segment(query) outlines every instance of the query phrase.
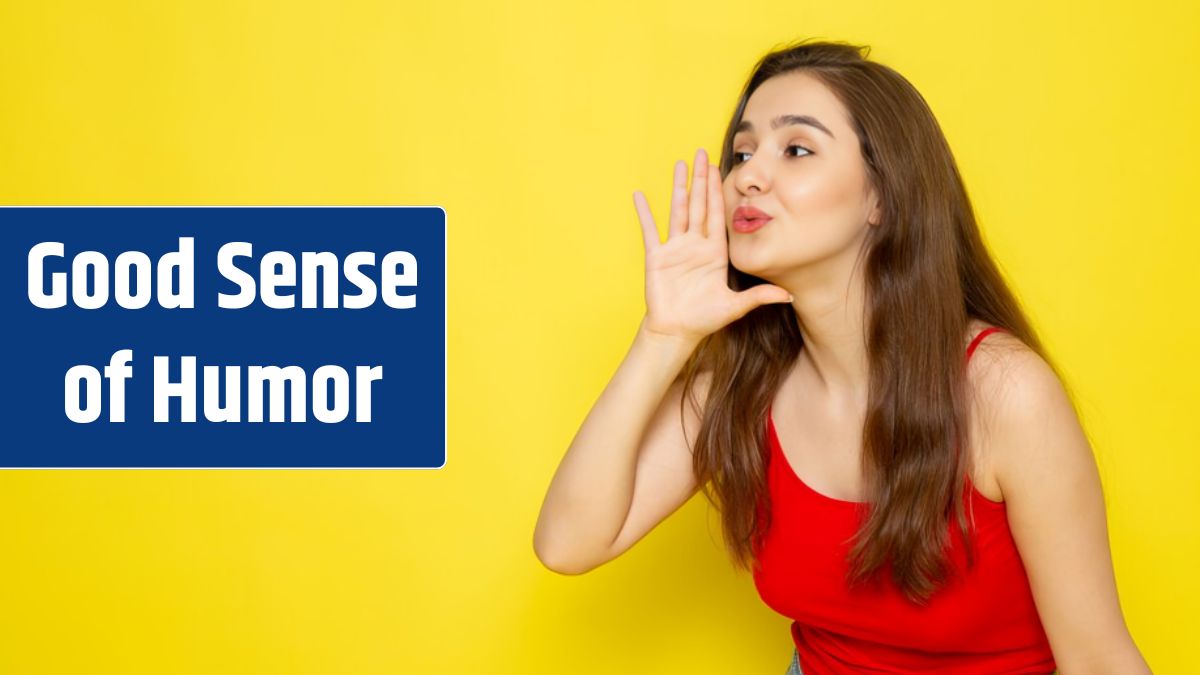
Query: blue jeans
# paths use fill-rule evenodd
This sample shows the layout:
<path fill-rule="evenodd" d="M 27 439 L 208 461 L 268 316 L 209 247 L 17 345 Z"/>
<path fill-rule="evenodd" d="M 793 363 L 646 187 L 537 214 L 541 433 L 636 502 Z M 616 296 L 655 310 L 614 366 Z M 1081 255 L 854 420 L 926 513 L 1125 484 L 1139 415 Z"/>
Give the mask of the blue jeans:
<path fill-rule="evenodd" d="M 793 653 L 793 658 L 785 674 L 786 675 L 803 675 L 799 664 L 798 653 L 794 648 Z"/>

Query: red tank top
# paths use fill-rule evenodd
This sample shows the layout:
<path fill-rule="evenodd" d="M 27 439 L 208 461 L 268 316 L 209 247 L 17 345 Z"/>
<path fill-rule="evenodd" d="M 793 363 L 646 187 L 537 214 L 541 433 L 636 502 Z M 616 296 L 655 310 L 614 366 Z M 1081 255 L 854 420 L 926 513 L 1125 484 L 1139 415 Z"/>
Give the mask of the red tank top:
<path fill-rule="evenodd" d="M 967 571 L 963 537 L 954 518 L 950 518 L 950 560 L 960 575 L 938 589 L 924 607 L 910 602 L 890 578 L 886 565 L 882 585 L 851 589 L 846 582 L 850 541 L 870 505 L 827 497 L 806 485 L 787 463 L 768 410 L 766 439 L 768 496 L 773 510 L 772 523 L 755 549 L 759 564 L 753 578 L 759 595 L 768 606 L 792 620 L 791 634 L 804 675 L 822 675 L 850 673 L 1035 674 L 1052 673 L 1056 668 L 1006 516 L 1006 504 L 983 497 L 968 478 L 963 503 L 974 540 L 975 566 Z M 1000 328 L 989 327 L 974 338 L 967 350 L 967 361 L 982 338 Z"/>

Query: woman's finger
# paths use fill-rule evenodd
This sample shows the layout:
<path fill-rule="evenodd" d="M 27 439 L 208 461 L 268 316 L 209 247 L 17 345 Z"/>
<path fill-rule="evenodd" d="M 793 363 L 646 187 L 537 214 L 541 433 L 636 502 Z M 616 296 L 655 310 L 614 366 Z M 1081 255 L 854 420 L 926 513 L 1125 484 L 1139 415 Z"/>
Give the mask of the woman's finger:
<path fill-rule="evenodd" d="M 647 254 L 652 250 L 661 244 L 657 227 L 652 215 L 647 201 L 643 193 L 639 190 L 634 192 L 633 196 L 636 211 L 640 222 L 643 235 L 644 245 Z"/>
<path fill-rule="evenodd" d="M 704 234 L 707 238 L 718 235 L 724 237 L 725 233 L 724 210 L 722 186 L 719 168 L 715 166 L 710 165 L 708 169 L 709 178 L 708 203 Z"/>
<path fill-rule="evenodd" d="M 685 231 L 695 230 L 699 232 L 702 228 L 705 215 L 707 195 L 707 155 L 701 147 L 697 152 L 694 162 L 687 220 Z"/>
<path fill-rule="evenodd" d="M 670 212 L 668 238 L 673 237 L 685 231 L 687 224 L 687 163 L 683 160 L 678 160 L 675 164 L 674 170 Z"/>

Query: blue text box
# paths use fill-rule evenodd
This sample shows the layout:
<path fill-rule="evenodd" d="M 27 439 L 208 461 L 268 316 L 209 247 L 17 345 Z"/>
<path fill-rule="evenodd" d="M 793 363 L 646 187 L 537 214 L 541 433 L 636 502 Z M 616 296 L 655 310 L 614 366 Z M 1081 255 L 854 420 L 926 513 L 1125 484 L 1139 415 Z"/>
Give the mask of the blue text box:
<path fill-rule="evenodd" d="M 4 284 L 2 295 L 5 384 L 0 399 L 7 434 L 0 446 L 0 467 L 275 468 L 439 468 L 445 464 L 446 284 L 446 217 L 441 207 L 14 207 L 0 209 Z M 263 254 L 279 250 L 295 260 L 295 283 L 277 285 L 276 297 L 295 296 L 293 309 L 268 308 L 259 294 L 246 308 L 219 308 L 217 294 L 238 295 L 240 286 L 218 271 L 218 251 L 231 242 L 250 243 L 252 256 L 229 256 L 234 265 L 261 290 Z M 111 379 L 100 377 L 101 411 L 95 422 L 74 422 L 67 416 L 67 372 L 76 365 L 92 366 L 102 376 L 115 351 L 130 349 L 132 374 L 124 381 L 125 422 L 112 422 Z M 117 270 L 125 270 L 124 297 L 136 305 L 157 282 L 160 256 L 181 250 L 180 238 L 192 238 L 195 307 L 166 309 L 152 293 L 147 305 L 134 310 L 117 304 Z M 293 421 L 291 404 L 298 392 L 289 384 L 283 397 L 285 421 L 269 421 L 270 385 L 261 386 L 264 422 L 251 422 L 251 367 L 297 367 L 304 372 L 305 421 Z M 196 422 L 183 422 L 180 398 L 169 398 L 168 421 L 154 421 L 155 357 L 163 357 L 170 382 L 180 381 L 185 356 L 195 357 Z M 44 271 L 34 282 L 41 294 L 51 295 L 53 273 L 65 273 L 66 307 L 42 310 L 30 300 L 30 250 L 42 242 L 62 242 L 64 255 L 44 258 Z M 205 415 L 205 367 L 239 367 L 238 406 L 231 406 L 223 380 L 217 383 L 217 405 L 240 410 L 240 421 L 213 422 Z M 324 307 L 324 268 L 312 268 L 317 307 L 303 307 L 303 252 L 330 252 L 338 259 L 336 307 Z M 411 308 L 391 307 L 383 301 L 381 261 L 392 251 L 406 252 L 417 265 L 392 265 L 394 275 L 415 273 L 416 285 L 394 285 L 393 300 L 406 296 L 416 302 Z M 99 301 L 95 264 L 82 265 L 84 285 L 74 290 L 73 260 L 84 250 L 101 253 L 108 268 L 107 305 L 92 310 L 78 306 Z M 322 366 L 326 420 L 348 412 L 339 422 L 320 421 L 315 414 L 314 377 Z M 377 294 L 372 304 L 356 310 L 345 306 L 348 297 L 363 295 L 362 278 L 371 278 Z M 353 253 L 373 252 L 374 265 L 358 265 L 354 284 L 343 266 Z M 367 391 L 355 387 L 361 368 L 379 367 Z M 85 378 L 77 388 L 80 406 L 95 410 Z M 361 421 L 359 392 L 370 393 L 369 421 Z M 138 286 L 138 271 L 150 262 L 150 287 Z M 172 287 L 178 290 L 182 269 L 168 267 Z M 285 261 L 269 265 L 267 278 L 287 269 Z M 349 397 L 335 395 L 343 382 Z"/>

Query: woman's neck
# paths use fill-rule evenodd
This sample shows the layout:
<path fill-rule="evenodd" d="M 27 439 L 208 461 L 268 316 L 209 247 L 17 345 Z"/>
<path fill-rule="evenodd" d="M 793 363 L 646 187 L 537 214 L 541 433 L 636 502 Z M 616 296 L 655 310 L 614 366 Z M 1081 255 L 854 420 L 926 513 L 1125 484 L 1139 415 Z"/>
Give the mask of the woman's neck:
<path fill-rule="evenodd" d="M 850 405 L 855 409 L 864 408 L 869 385 L 869 365 L 866 339 L 865 284 L 861 275 L 861 266 L 847 265 L 840 275 L 832 265 L 819 272 L 810 269 L 798 270 L 792 278 L 773 282 L 789 290 L 794 296 L 793 306 L 804 343 L 796 368 L 809 370 L 819 389 L 815 392 L 840 409 Z"/>

